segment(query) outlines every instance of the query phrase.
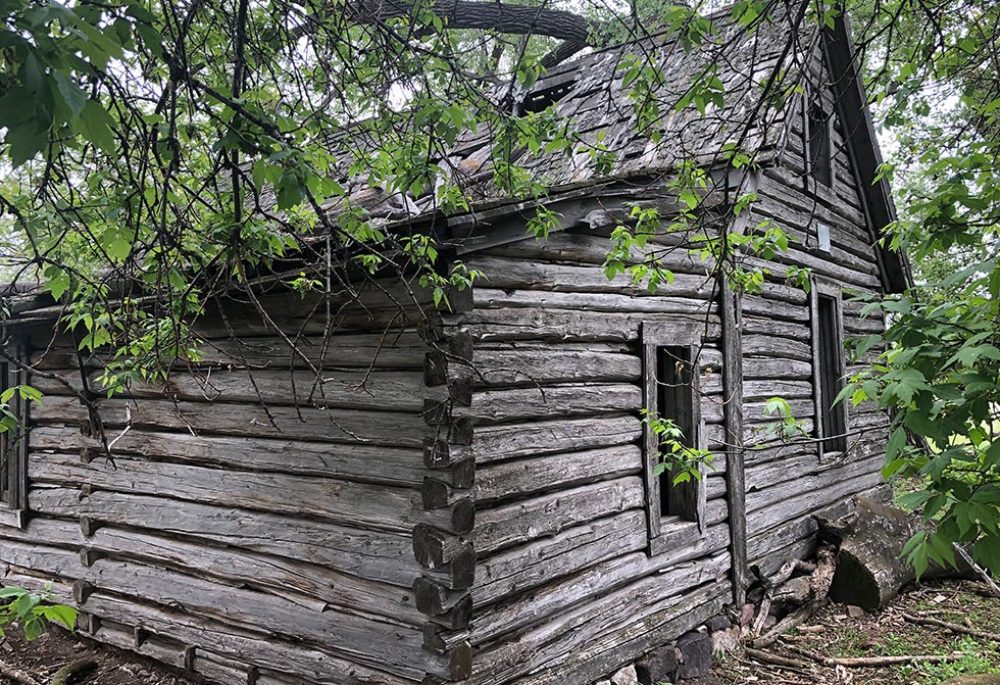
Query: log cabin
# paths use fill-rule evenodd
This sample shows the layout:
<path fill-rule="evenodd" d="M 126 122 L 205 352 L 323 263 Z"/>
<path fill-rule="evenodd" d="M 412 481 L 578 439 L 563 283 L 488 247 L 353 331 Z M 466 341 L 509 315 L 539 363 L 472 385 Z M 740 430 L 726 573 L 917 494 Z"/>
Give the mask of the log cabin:
<path fill-rule="evenodd" d="M 368 210 L 386 226 L 433 232 L 448 256 L 485 275 L 439 308 L 403 273 L 357 284 L 332 326 L 312 300 L 277 288 L 258 294 L 265 316 L 237 294 L 216 304 L 198 324 L 200 359 L 179 365 L 165 385 L 132 386 L 126 394 L 101 395 L 99 354 L 84 358 L 57 322 L 61 308 L 43 295 L 12 297 L 5 385 L 27 382 L 46 393 L 43 402 L 12 406 L 26 428 L 1 444 L 0 570 L 3 584 L 50 588 L 54 598 L 79 607 L 81 633 L 226 685 L 398 685 L 457 682 L 479 685 L 590 684 L 742 602 L 749 585 L 816 547 L 813 514 L 863 493 L 880 495 L 886 419 L 876 408 L 832 402 L 852 367 L 843 342 L 882 329 L 883 321 L 863 317 L 854 293 L 899 293 L 910 282 L 905 260 L 878 240 L 895 214 L 846 21 L 808 31 L 784 15 L 766 21 L 718 71 L 727 91 L 725 106 L 668 110 L 658 120 L 658 143 L 639 132 L 620 74 L 625 47 L 596 52 L 546 72 L 517 105 L 527 112 L 550 108 L 576 120 L 582 138 L 616 151 L 615 165 L 598 173 L 586 152 L 543 156 L 523 162 L 550 188 L 541 201 L 488 196 L 465 212 L 443 217 L 414 198 L 377 197 Z M 716 229 L 740 235 L 779 226 L 791 243 L 768 259 L 748 254 L 743 264 L 766 268 L 756 288 L 732 288 L 666 230 L 650 237 L 674 276 L 655 288 L 604 273 L 610 238 L 635 206 L 660 207 L 665 225 L 678 200 L 671 184 L 680 160 L 694 160 L 711 181 L 696 211 L 714 215 Z M 701 478 L 679 486 L 655 468 L 660 451 L 643 411 L 682 425 L 685 443 L 714 455 Z M 646 43 L 677 96 L 706 59 L 663 36 Z M 766 400 L 784 397 L 805 439 L 775 440 Z M 525 232 L 538 201 L 558 218 L 545 240 Z M 718 154 L 733 139 L 753 161 L 737 168 Z M 456 157 L 486 165 L 490 150 L 472 139 Z M 807 268 L 810 288 L 788 282 Z M 754 199 L 741 214 L 731 207 L 748 194 Z M 788 97 L 765 99 L 781 86 Z"/>

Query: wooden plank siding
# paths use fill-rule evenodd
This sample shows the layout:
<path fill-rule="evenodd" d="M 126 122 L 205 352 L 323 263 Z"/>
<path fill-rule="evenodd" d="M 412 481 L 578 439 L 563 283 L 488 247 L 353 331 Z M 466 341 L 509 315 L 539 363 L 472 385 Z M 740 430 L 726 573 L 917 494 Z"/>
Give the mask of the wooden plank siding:
<path fill-rule="evenodd" d="M 469 407 L 455 410 L 473 423 L 472 441 L 462 452 L 475 460 L 476 525 L 469 538 L 476 555 L 475 583 L 469 590 L 473 611 L 469 624 L 436 632 L 435 643 L 442 646 L 468 639 L 473 649 L 471 684 L 589 682 L 641 655 L 660 639 L 694 626 L 702 613 L 715 611 L 730 598 L 725 453 L 718 443 L 723 434 L 720 323 L 705 265 L 684 256 L 675 258 L 676 282 L 653 294 L 623 278 L 608 281 L 600 265 L 609 246 L 607 232 L 580 229 L 551 235 L 546 242 L 524 239 L 466 256 L 467 264 L 486 273 L 485 286 L 474 290 L 472 309 L 444 319 L 450 328 L 474 341 L 471 365 L 453 374 L 467 374 L 474 389 Z M 708 501 L 704 536 L 696 530 L 663 553 L 650 557 L 643 477 L 641 323 L 650 321 L 706 333 L 700 359 L 702 413 L 716 460 L 705 481 Z"/>

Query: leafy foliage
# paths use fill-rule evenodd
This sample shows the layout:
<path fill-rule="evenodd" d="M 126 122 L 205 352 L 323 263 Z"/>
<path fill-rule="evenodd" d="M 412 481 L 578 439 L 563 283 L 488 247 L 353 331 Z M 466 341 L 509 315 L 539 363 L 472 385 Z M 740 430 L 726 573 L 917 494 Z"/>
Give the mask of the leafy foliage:
<path fill-rule="evenodd" d="M 54 623 L 72 631 L 75 627 L 77 618 L 77 610 L 71 606 L 55 603 L 49 603 L 52 594 L 47 590 L 40 593 L 31 592 L 23 588 L 12 586 L 0 587 L 0 637 L 4 636 L 4 628 L 14 622 L 18 623 L 28 641 L 36 639 L 44 632 L 46 623 Z"/>
<path fill-rule="evenodd" d="M 997 6 L 894 2 L 876 5 L 860 4 L 858 10 L 867 18 L 872 52 L 879 56 L 868 62 L 887 126 L 897 139 L 896 165 L 884 168 L 901 190 L 901 217 L 886 240 L 910 253 L 916 266 L 917 287 L 904 295 L 866 305 L 869 315 L 884 315 L 891 324 L 886 334 L 855 341 L 857 358 L 872 362 L 870 369 L 855 376 L 840 396 L 857 404 L 871 398 L 894 413 L 884 472 L 887 477 L 914 477 L 921 487 L 903 502 L 937 523 L 934 533 L 917 535 L 905 551 L 920 571 L 930 562 L 953 563 L 953 542 L 971 545 L 978 561 L 1000 575 L 1000 304 L 1000 241 L 1000 184 L 995 161 L 1000 150 L 1000 81 L 992 64 L 1000 44 Z M 893 35 L 878 34 L 879 29 L 892 25 Z M 870 351 L 882 345 L 888 346 L 873 359 Z"/>
<path fill-rule="evenodd" d="M 682 430 L 670 419 L 656 416 L 644 410 L 643 415 L 646 424 L 656 437 L 660 449 L 653 470 L 653 475 L 658 477 L 666 473 L 671 473 L 673 484 L 677 485 L 702 478 L 704 469 L 712 466 L 714 456 L 707 449 L 690 447 L 685 442 L 685 437 Z"/>

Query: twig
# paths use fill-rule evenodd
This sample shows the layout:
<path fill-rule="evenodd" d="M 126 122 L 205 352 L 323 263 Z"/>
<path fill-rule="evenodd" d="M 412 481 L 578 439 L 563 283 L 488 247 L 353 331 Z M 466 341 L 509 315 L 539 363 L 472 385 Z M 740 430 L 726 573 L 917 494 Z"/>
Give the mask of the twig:
<path fill-rule="evenodd" d="M 1000 644 L 1000 635 L 957 624 L 926 616 L 920 616 L 911 614 L 904 612 L 900 612 L 903 618 L 914 623 L 937 626 L 959 633 L 991 640 Z"/>
<path fill-rule="evenodd" d="M 41 685 L 38 681 L 26 673 L 2 660 L 0 660 L 0 674 L 14 681 L 23 685 Z"/>
<path fill-rule="evenodd" d="M 745 655 L 761 662 L 805 670 L 812 668 L 812 665 L 804 661 L 791 658 L 752 648 L 745 648 Z"/>
<path fill-rule="evenodd" d="M 987 570 L 977 564 L 964 548 L 956 543 L 953 543 L 953 547 L 958 554 L 979 576 L 995 596 L 1000 598 L 1000 587 L 993 579 Z"/>
<path fill-rule="evenodd" d="M 788 648 L 792 651 L 807 657 L 825 666 L 833 667 L 838 666 L 849 668 L 855 668 L 876 667 L 916 663 L 941 663 L 955 661 L 964 657 L 964 653 L 956 652 L 945 655 L 905 655 L 858 657 L 827 657 L 794 645 L 789 645 Z"/>
<path fill-rule="evenodd" d="M 769 594 L 764 596 L 759 607 L 758 612 L 753 624 L 752 629 L 754 635 L 759 635 L 763 630 L 765 623 L 770 611 L 771 601 Z"/>
<path fill-rule="evenodd" d="M 810 618 L 823 603 L 819 601 L 814 601 L 806 604 L 784 618 L 767 633 L 752 641 L 752 646 L 759 649 L 768 647 L 778 640 L 784 633 L 800 625 Z"/>

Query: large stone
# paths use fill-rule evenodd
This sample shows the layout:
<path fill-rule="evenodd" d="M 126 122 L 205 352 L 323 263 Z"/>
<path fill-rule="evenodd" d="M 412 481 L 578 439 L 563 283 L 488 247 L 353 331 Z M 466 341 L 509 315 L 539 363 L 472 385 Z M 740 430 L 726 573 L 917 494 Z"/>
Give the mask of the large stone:
<path fill-rule="evenodd" d="M 611 678 L 612 685 L 637 685 L 639 681 L 636 672 L 635 665 L 630 665 L 615 673 Z"/>
<path fill-rule="evenodd" d="M 677 640 L 676 646 L 681 653 L 681 666 L 678 670 L 678 678 L 681 679 L 701 677 L 709 671 L 713 663 L 712 644 L 711 638 L 705 633 L 695 632 L 687 633 Z"/>
<path fill-rule="evenodd" d="M 968 675 L 960 676 L 942 683 L 942 685 L 1000 685 L 1000 674 L 987 674 L 985 675 Z"/>
<path fill-rule="evenodd" d="M 665 682 L 672 682 L 676 679 L 680 664 L 680 651 L 672 644 L 655 649 L 635 663 L 635 668 L 639 683 L 643 685 L 658 685 Z"/>

